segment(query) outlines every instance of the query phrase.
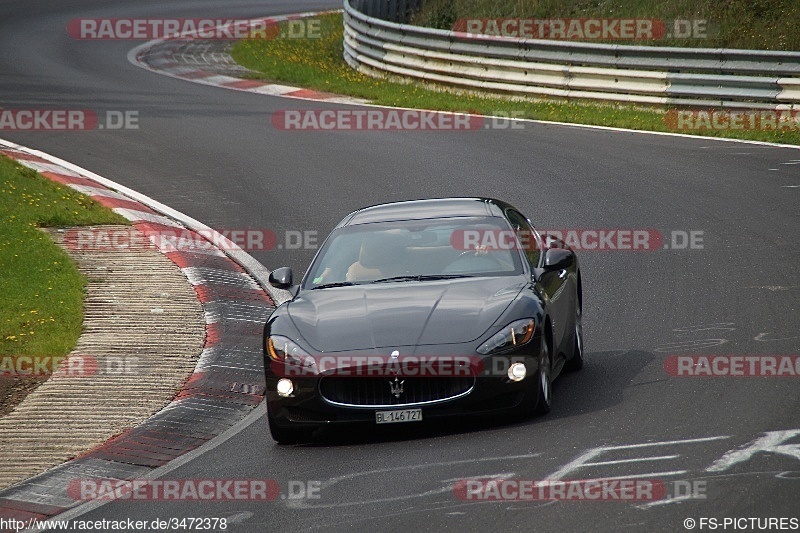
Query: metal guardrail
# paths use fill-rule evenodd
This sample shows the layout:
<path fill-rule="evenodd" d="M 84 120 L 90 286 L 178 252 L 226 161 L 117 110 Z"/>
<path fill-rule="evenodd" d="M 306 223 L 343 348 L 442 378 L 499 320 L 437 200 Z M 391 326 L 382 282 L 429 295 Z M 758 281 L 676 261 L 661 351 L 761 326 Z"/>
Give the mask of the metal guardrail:
<path fill-rule="evenodd" d="M 406 20 L 410 4 L 419 4 L 421 0 L 344 0 L 344 58 L 353 67 L 372 76 L 394 75 L 464 88 L 520 95 L 560 97 L 662 105 L 735 108 L 800 109 L 800 52 L 658 47 L 566 42 L 481 36 L 398 23 L 384 18 L 398 17 L 398 10 L 388 10 L 389 4 L 404 5 L 401 20 Z"/>

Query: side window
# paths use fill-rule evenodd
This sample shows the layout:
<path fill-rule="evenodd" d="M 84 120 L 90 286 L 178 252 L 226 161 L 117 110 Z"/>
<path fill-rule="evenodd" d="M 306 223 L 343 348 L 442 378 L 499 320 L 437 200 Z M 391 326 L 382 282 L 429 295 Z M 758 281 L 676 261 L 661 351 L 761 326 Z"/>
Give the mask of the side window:
<path fill-rule="evenodd" d="M 506 213 L 508 219 L 517 234 L 518 239 L 523 248 L 523 251 L 532 267 L 537 267 L 539 263 L 540 253 L 540 240 L 538 235 L 524 216 L 517 211 L 509 209 Z"/>

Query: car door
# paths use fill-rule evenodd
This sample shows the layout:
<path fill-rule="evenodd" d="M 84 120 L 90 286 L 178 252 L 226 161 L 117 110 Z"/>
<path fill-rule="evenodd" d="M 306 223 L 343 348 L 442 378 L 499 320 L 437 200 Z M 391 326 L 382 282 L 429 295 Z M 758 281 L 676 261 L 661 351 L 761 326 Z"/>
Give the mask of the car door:
<path fill-rule="evenodd" d="M 561 340 L 567 336 L 568 328 L 572 327 L 572 321 L 569 310 L 571 309 L 571 295 L 574 291 L 569 290 L 569 271 L 565 269 L 553 271 L 546 271 L 541 268 L 544 241 L 534 229 L 528 220 L 519 212 L 513 209 L 508 209 L 505 215 L 517 234 L 519 240 L 523 246 L 524 255 L 530 265 L 533 276 L 533 282 L 547 298 L 547 311 L 551 320 L 556 351 L 553 355 L 558 358 Z M 555 357 L 553 363 L 558 363 Z"/>

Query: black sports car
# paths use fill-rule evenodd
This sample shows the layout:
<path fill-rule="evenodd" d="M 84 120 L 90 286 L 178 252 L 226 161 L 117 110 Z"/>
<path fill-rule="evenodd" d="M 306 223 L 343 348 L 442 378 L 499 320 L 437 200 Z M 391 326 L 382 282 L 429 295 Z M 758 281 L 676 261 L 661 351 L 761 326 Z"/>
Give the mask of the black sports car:
<path fill-rule="evenodd" d="M 285 444 L 309 439 L 314 429 L 326 425 L 360 422 L 376 424 L 412 423 L 441 417 L 511 410 L 523 413 L 547 413 L 552 401 L 551 382 L 564 369 L 580 369 L 584 361 L 581 323 L 582 291 L 578 257 L 560 241 L 542 237 L 519 211 L 503 201 L 485 198 L 454 198 L 398 202 L 365 208 L 347 215 L 324 241 L 302 281 L 294 286 L 291 268 L 275 269 L 268 280 L 274 287 L 291 290 L 293 298 L 275 309 L 264 328 L 267 415 L 273 439 Z"/>

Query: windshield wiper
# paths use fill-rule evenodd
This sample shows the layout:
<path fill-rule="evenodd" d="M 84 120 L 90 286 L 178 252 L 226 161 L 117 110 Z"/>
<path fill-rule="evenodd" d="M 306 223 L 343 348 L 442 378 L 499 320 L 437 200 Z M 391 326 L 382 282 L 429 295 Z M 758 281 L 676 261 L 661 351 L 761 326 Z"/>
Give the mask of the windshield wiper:
<path fill-rule="evenodd" d="M 356 283 L 349 281 L 342 282 L 335 282 L 318 285 L 310 288 L 309 290 L 323 289 L 328 288 L 338 287 L 351 286 L 356 285 Z"/>
<path fill-rule="evenodd" d="M 461 274 L 441 274 L 439 275 L 407 275 L 390 277 L 376 280 L 369 282 L 372 283 L 398 282 L 411 281 L 418 281 L 441 280 L 471 277 L 471 275 Z"/>

